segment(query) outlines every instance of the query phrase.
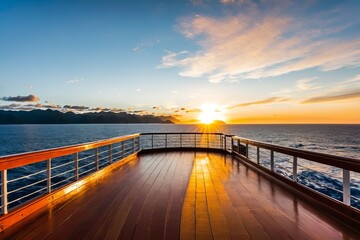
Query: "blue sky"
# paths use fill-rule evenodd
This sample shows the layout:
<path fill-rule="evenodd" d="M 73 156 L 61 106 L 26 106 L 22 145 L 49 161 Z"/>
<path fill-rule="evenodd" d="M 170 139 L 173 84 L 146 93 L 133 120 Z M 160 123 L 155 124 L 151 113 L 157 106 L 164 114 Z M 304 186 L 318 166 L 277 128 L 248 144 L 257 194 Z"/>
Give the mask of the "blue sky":
<path fill-rule="evenodd" d="M 258 1 L 242 0 L 146 1 L 1 1 L 0 5 L 0 79 L 0 109 L 16 109 L 51 108 L 66 111 L 63 105 L 84 106 L 93 109 L 137 111 L 154 114 L 171 114 L 185 121 L 196 118 L 203 105 L 213 104 L 221 119 L 231 122 L 277 123 L 314 122 L 360 122 L 360 1 L 300 1 L 278 0 Z M 34 95 L 30 102 L 18 101 L 13 97 Z"/>

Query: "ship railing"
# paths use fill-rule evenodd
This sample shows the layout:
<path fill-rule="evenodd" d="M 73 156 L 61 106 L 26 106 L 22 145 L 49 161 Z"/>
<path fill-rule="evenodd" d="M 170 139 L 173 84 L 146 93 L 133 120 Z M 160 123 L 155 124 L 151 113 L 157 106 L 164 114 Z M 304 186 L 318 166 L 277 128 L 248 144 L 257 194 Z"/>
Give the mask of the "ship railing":
<path fill-rule="evenodd" d="M 232 153 L 239 156 L 261 169 L 281 179 L 291 180 L 286 182 L 295 187 L 299 186 L 309 188 L 319 194 L 327 196 L 334 200 L 347 206 L 351 206 L 360 209 L 360 160 L 356 159 L 315 152 L 294 148 L 281 146 L 243 138 L 236 136 L 232 136 Z"/>
<path fill-rule="evenodd" d="M 140 134 L 134 134 L 121 137 L 114 138 L 82 144 L 58 148 L 0 157 L 0 173 L 1 177 L 0 190 L 0 196 L 1 200 L 0 209 L 2 214 L 6 214 L 11 211 L 31 201 L 54 191 L 72 183 L 79 182 L 84 178 L 96 173 L 100 171 L 107 166 L 112 165 L 140 151 Z M 81 186 L 78 183 L 77 187 Z"/>
<path fill-rule="evenodd" d="M 219 150 L 223 151 L 224 150 L 231 151 L 231 139 L 232 135 L 226 135 L 222 133 L 214 133 L 192 132 L 180 132 L 176 133 L 172 132 L 170 133 L 141 133 L 141 146 L 142 150 L 149 150 L 164 149 L 168 150 L 173 149 L 196 149 Z"/>
<path fill-rule="evenodd" d="M 136 134 L 78 145 L 8 156 L 0 157 L 0 171 L 1 176 L 0 191 L 1 204 L 0 209 L 3 215 L 38 198 L 66 186 L 71 183 L 76 183 L 88 176 L 127 157 L 142 151 L 173 150 L 214 150 L 235 155 L 265 172 L 285 181 L 286 184 L 295 187 L 299 186 L 302 193 L 304 188 L 319 195 L 325 194 L 336 200 L 337 204 L 359 209 L 360 203 L 359 195 L 360 183 L 360 160 L 309 151 L 260 142 L 221 133 L 181 132 L 177 133 L 148 133 Z M 322 177 L 333 182 L 329 185 L 325 181 L 321 182 Z"/>
<path fill-rule="evenodd" d="M 142 150 L 160 150 L 164 149 L 168 150 L 173 149 L 206 149 L 221 150 L 238 156 L 264 171 L 269 173 L 282 180 L 290 180 L 285 182 L 295 187 L 299 186 L 301 191 L 306 188 L 317 194 L 323 195 L 341 204 L 360 209 L 360 160 L 304 150 L 251 140 L 232 135 L 228 135 L 221 133 L 182 132 L 178 133 L 141 133 L 141 146 Z"/>

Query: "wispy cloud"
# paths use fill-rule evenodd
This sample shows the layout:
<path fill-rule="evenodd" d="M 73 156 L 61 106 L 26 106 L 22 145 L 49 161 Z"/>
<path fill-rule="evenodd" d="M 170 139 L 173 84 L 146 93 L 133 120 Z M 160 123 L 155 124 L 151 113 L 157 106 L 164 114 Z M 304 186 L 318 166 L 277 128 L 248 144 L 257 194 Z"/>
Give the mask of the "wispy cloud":
<path fill-rule="evenodd" d="M 326 102 L 340 101 L 347 100 L 360 100 L 360 90 L 357 91 L 348 93 L 333 95 L 328 95 L 315 97 L 307 99 L 301 102 L 303 104 L 321 103 Z"/>
<path fill-rule="evenodd" d="M 66 82 L 68 84 L 72 84 L 80 82 L 84 80 L 83 78 L 73 77 L 75 78 Z"/>
<path fill-rule="evenodd" d="M 14 97 L 8 96 L 9 97 L 4 97 L 0 100 L 6 101 L 23 102 L 37 102 L 41 99 L 40 98 L 34 95 L 29 95 L 27 96 L 18 96 Z"/>
<path fill-rule="evenodd" d="M 146 48 L 148 48 L 159 44 L 160 42 L 160 40 L 158 39 L 154 40 L 146 41 L 142 43 L 141 43 L 138 45 L 132 48 L 132 51 L 135 52 L 142 52 L 146 50 Z"/>
<path fill-rule="evenodd" d="M 311 16 L 312 21 L 308 21 L 299 15 L 292 16 L 283 14 L 279 12 L 264 12 L 256 10 L 248 14 L 238 14 L 220 18 L 198 15 L 194 17 L 182 19 L 177 28 L 187 39 L 196 41 L 200 48 L 198 52 L 189 52 L 185 51 L 175 52 L 169 51 L 162 59 L 162 67 L 181 67 L 180 75 L 188 77 L 207 77 L 210 82 L 217 83 L 224 81 L 248 78 L 258 78 L 278 76 L 292 72 L 316 67 L 323 71 L 333 70 L 348 66 L 360 66 L 360 42 L 356 36 L 346 36 L 348 38 L 334 37 L 334 33 L 338 33 L 344 30 L 343 25 L 350 27 L 351 23 L 338 22 L 332 15 L 320 14 Z"/>
<path fill-rule="evenodd" d="M 230 106 L 230 107 L 227 108 L 230 109 L 242 107 L 245 107 L 255 105 L 269 104 L 273 103 L 289 101 L 291 99 L 279 97 L 270 97 L 272 98 L 268 98 L 256 101 L 242 103 Z"/>
<path fill-rule="evenodd" d="M 309 78 L 301 79 L 296 82 L 296 86 L 299 90 L 303 91 L 314 90 L 321 88 L 321 86 L 314 83 L 312 82 L 318 77 L 312 77 L 314 78 Z"/>

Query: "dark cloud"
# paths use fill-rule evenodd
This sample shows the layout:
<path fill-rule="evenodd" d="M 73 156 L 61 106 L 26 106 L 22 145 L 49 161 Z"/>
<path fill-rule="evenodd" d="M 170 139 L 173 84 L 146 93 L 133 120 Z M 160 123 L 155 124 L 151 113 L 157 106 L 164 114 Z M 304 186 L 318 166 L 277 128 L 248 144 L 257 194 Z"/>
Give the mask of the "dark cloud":
<path fill-rule="evenodd" d="M 82 106 L 78 106 L 64 105 L 63 108 L 75 110 L 82 111 L 90 109 L 88 108 L 90 107 Z"/>
<path fill-rule="evenodd" d="M 40 100 L 39 97 L 38 97 L 34 95 L 30 95 L 26 96 L 22 96 L 10 97 L 12 96 L 7 97 L 3 97 L 2 100 L 5 101 L 23 102 L 38 102 Z"/>
<path fill-rule="evenodd" d="M 186 109 L 186 111 L 184 112 L 189 113 L 196 113 L 201 112 L 201 109 L 195 108 L 193 109 Z"/>
<path fill-rule="evenodd" d="M 311 98 L 305 100 L 301 102 L 302 104 L 317 103 L 325 102 L 338 101 L 351 99 L 360 98 L 360 91 L 356 92 L 349 93 L 336 95 L 322 96 Z"/>
<path fill-rule="evenodd" d="M 261 100 L 249 102 L 238 104 L 229 107 L 229 109 L 231 109 L 240 107 L 244 107 L 254 105 L 268 104 L 276 102 L 282 102 L 290 100 L 288 98 L 276 97 L 272 97 L 270 98 L 269 98 Z"/>

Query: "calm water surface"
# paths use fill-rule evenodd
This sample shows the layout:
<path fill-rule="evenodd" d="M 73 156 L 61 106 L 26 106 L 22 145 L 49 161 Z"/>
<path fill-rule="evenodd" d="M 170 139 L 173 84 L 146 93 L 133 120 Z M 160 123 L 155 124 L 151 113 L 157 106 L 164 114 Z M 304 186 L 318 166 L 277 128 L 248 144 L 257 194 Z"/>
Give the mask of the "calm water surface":
<path fill-rule="evenodd" d="M 1 139 L 0 152 L 0 156 L 17 153 L 71 145 L 125 135 L 129 134 L 145 132 L 182 132 L 207 131 L 208 129 L 200 125 L 147 124 L 73 124 L 69 125 L 0 125 L 0 133 Z M 215 132 L 221 132 L 255 140 L 291 147 L 355 158 L 360 158 L 360 125 L 223 125 L 209 131 Z"/>

